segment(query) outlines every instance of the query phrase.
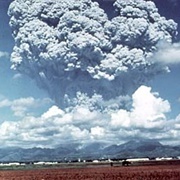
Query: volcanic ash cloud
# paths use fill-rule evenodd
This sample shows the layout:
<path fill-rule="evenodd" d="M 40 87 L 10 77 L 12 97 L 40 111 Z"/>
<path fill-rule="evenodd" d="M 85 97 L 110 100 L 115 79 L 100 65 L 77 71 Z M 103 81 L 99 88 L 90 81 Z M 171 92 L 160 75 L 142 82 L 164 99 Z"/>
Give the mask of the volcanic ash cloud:
<path fill-rule="evenodd" d="M 138 0 L 118 0 L 114 2 L 114 10 L 116 10 L 116 16 L 109 20 L 105 11 L 100 8 L 98 3 L 90 0 L 29 0 L 14 0 L 11 4 L 8 11 L 10 18 L 10 25 L 12 29 L 15 45 L 11 56 L 12 68 L 18 70 L 20 73 L 25 74 L 36 80 L 37 84 L 48 91 L 50 95 L 57 103 L 62 108 L 72 105 L 86 103 L 88 100 L 93 107 L 99 107 L 100 98 L 107 102 L 102 105 L 107 106 L 109 101 L 123 96 L 132 94 L 138 87 L 146 82 L 157 74 L 166 71 L 167 67 L 161 62 L 152 60 L 153 54 L 158 50 L 157 46 L 160 41 L 171 43 L 176 35 L 177 24 L 172 20 L 167 20 L 163 17 L 161 17 L 154 3 L 150 1 Z"/>

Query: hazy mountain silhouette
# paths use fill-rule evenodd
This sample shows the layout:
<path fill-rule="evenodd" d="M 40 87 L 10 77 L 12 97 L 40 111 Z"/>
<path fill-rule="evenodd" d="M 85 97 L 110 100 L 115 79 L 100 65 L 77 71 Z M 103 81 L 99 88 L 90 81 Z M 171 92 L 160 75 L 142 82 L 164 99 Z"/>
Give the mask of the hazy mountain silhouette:
<path fill-rule="evenodd" d="M 108 145 L 102 142 L 86 144 L 75 143 L 59 145 L 58 147 L 53 149 L 47 148 L 31 148 L 27 149 L 19 148 L 0 148 L 0 161 L 56 161 L 63 161 L 76 160 L 79 158 L 83 159 L 108 158 L 117 158 L 119 159 L 137 157 L 151 157 L 149 158 L 158 157 L 173 157 L 180 156 L 180 146 L 171 146 L 163 145 L 155 140 L 144 139 L 142 140 L 132 140 L 120 145 Z"/>

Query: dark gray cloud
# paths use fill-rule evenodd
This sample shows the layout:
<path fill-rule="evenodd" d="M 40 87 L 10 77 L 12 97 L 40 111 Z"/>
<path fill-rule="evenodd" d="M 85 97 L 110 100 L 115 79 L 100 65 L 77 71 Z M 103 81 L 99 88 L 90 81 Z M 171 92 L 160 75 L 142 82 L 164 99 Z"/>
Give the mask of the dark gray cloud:
<path fill-rule="evenodd" d="M 129 1 L 118 0 L 114 2 L 114 8 L 118 14 L 110 20 L 109 20 L 105 11 L 99 7 L 98 3 L 86 0 L 78 1 L 73 0 L 67 1 L 64 0 L 48 1 L 43 0 L 37 1 L 14 0 L 11 4 L 9 8 L 10 23 L 15 41 L 15 45 L 11 56 L 12 66 L 15 69 L 34 78 L 39 86 L 47 90 L 52 98 L 58 103 L 60 107 L 68 106 L 67 102 L 71 102 L 77 96 L 77 92 L 85 93 L 88 97 L 92 97 L 95 93 L 101 95 L 103 99 L 108 100 L 123 95 L 130 94 L 136 90 L 141 84 L 144 84 L 155 75 L 165 70 L 164 66 L 158 64 L 158 62 L 151 61 L 150 58 L 157 49 L 157 45 L 159 41 L 163 40 L 170 43 L 176 34 L 177 24 L 172 20 L 167 20 L 163 17 L 161 17 L 154 3 L 150 1 L 143 1 L 127 0 Z"/>

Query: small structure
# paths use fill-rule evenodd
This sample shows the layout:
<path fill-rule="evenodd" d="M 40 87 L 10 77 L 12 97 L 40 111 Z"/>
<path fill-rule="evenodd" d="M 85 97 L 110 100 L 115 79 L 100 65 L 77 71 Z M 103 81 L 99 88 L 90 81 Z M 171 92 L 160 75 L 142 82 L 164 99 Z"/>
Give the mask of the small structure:
<path fill-rule="evenodd" d="M 126 159 L 126 161 L 134 162 L 143 161 L 149 161 L 151 159 L 147 158 L 133 158 L 129 159 Z"/>
<path fill-rule="evenodd" d="M 170 157 L 160 157 L 162 158 L 159 157 L 155 159 L 158 161 L 168 160 L 172 160 L 174 158 Z"/>
<path fill-rule="evenodd" d="M 122 166 L 128 166 L 132 163 L 129 161 L 126 160 L 122 161 Z"/>
<path fill-rule="evenodd" d="M 34 165 L 45 165 L 45 162 L 34 162 Z"/>

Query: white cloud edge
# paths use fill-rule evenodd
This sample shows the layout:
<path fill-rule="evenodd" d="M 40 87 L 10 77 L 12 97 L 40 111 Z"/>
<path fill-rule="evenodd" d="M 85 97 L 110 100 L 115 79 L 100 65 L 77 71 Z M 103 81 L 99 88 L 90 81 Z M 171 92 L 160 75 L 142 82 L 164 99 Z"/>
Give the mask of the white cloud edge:
<path fill-rule="evenodd" d="M 167 65 L 175 64 L 179 64 L 180 62 L 180 42 L 175 43 L 171 44 L 163 41 L 160 41 L 158 47 L 158 51 L 155 53 L 154 53 L 153 57 L 150 57 L 154 60 L 153 61 L 161 63 Z"/>
<path fill-rule="evenodd" d="M 4 97 L 1 99 L 0 100 L 0 108 L 8 108 L 12 111 L 14 116 L 20 117 L 24 117 L 29 115 L 32 113 L 30 113 L 34 108 L 34 110 L 48 104 L 52 103 L 52 100 L 48 99 L 50 98 L 36 99 L 33 97 L 20 98 L 18 99 L 10 100 Z"/>
<path fill-rule="evenodd" d="M 7 58 L 9 57 L 9 53 L 8 52 L 0 51 L 0 59 L 4 57 Z"/>
<path fill-rule="evenodd" d="M 7 121 L 3 122 L 0 126 L 0 143 L 4 146 L 12 146 L 31 147 L 35 146 L 46 147 L 54 147 L 61 143 L 68 142 L 84 142 L 82 143 L 97 141 L 102 141 L 115 143 L 119 143 L 135 137 L 151 138 L 157 139 L 165 143 L 172 143 L 177 144 L 179 143 L 180 115 L 172 120 L 167 119 L 166 114 L 171 111 L 169 102 L 159 97 L 158 93 L 152 93 L 150 87 L 142 86 L 133 94 L 132 98 L 133 102 L 132 109 L 128 111 L 120 109 L 117 111 L 104 114 L 99 111 L 90 111 L 87 107 L 77 106 L 71 112 L 67 112 L 60 109 L 54 105 L 47 111 L 40 116 L 36 117 L 31 115 L 22 116 L 21 120 L 13 122 Z M 25 103 L 29 100 L 27 98 L 24 102 L 22 99 L 17 101 L 14 104 L 20 103 L 21 105 L 26 104 L 26 109 L 33 104 Z M 13 102 L 4 101 L 4 105 L 9 106 Z M 165 141 L 165 139 L 171 139 L 171 141 Z M 141 108 L 143 108 L 142 114 L 141 112 Z M 148 106 L 145 108 L 145 103 Z"/>

